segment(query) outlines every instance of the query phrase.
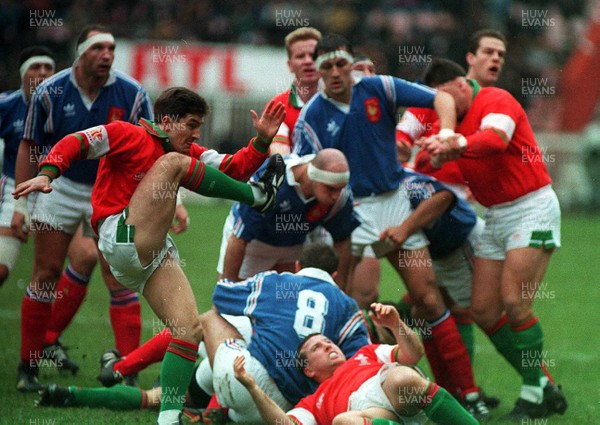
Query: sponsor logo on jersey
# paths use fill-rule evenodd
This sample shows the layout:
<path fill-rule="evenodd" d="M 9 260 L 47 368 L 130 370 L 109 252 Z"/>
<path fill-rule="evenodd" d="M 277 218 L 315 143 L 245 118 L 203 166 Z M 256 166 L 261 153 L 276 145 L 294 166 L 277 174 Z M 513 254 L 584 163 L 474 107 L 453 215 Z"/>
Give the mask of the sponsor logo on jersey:
<path fill-rule="evenodd" d="M 67 117 L 75 116 L 76 112 L 75 110 L 75 106 L 73 103 L 69 103 L 63 106 L 63 108 L 64 116 Z"/>
<path fill-rule="evenodd" d="M 331 135 L 333 138 L 340 129 L 339 125 L 333 120 L 331 120 L 327 125 L 327 132 L 331 133 Z"/>
<path fill-rule="evenodd" d="M 90 145 L 94 145 L 103 142 L 107 136 L 105 128 L 102 126 L 96 126 L 85 130 L 82 132 L 87 139 Z"/>
<path fill-rule="evenodd" d="M 308 222 L 315 222 L 319 220 L 324 217 L 329 210 L 329 207 L 324 207 L 319 204 L 315 204 L 307 213 L 307 218 Z"/>
<path fill-rule="evenodd" d="M 13 122 L 13 131 L 16 133 L 21 133 L 23 130 L 24 120 L 22 119 L 18 119 L 14 121 Z"/>
<path fill-rule="evenodd" d="M 291 210 L 291 202 L 287 199 L 282 202 L 281 202 L 279 206 L 279 210 L 282 212 L 285 212 Z"/>
<path fill-rule="evenodd" d="M 368 120 L 373 123 L 378 123 L 381 117 L 381 110 L 378 99 L 375 97 L 364 99 L 364 103 Z"/>

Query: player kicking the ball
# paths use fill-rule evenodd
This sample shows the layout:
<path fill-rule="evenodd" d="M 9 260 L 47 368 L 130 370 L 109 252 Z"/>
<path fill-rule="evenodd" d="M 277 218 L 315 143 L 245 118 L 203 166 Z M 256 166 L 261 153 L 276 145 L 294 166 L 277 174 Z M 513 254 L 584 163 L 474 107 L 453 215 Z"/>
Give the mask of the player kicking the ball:
<path fill-rule="evenodd" d="M 117 122 L 91 128 L 65 137 L 55 145 L 40 166 L 38 176 L 19 185 L 13 194 L 17 198 L 35 191 L 47 193 L 52 190 L 51 183 L 77 160 L 101 158 L 98 176 L 92 192 L 92 225 L 99 237 L 99 250 L 109 264 L 111 271 L 122 285 L 142 293 L 158 317 L 169 327 L 177 326 L 177 334 L 182 336 L 171 341 L 161 368 L 162 401 L 159 424 L 178 423 L 186 389 L 190 381 L 202 330 L 194 297 L 191 287 L 178 262 L 178 252 L 168 234 L 175 208 L 177 192 L 180 186 L 206 196 L 224 198 L 247 203 L 265 212 L 272 206 L 276 192 L 282 182 L 285 167 L 281 156 L 274 156 L 259 182 L 252 186 L 236 181 L 248 179 L 267 157 L 268 148 L 285 115 L 283 105 L 270 102 L 260 118 L 251 110 L 257 137 L 234 155 L 223 155 L 195 144 L 208 107 L 204 99 L 186 88 L 176 87 L 165 90 L 156 101 L 154 122 L 142 119 L 137 126 L 129 123 Z"/>

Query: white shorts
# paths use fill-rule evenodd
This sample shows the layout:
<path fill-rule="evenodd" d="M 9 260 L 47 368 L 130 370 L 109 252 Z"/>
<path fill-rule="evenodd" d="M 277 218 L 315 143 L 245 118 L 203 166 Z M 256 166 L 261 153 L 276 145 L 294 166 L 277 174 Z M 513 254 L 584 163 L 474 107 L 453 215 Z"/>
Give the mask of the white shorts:
<path fill-rule="evenodd" d="M 150 264 L 142 267 L 134 241 L 134 226 L 125 224 L 126 216 L 126 210 L 121 213 L 110 216 L 103 220 L 99 227 L 99 233 L 98 248 L 108 263 L 111 271 L 115 278 L 125 287 L 143 293 L 144 286 L 149 278 L 160 265 L 168 253 L 173 261 L 179 262 L 178 252 L 171 237 L 167 234 L 165 242 L 159 253 Z"/>
<path fill-rule="evenodd" d="M 482 235 L 485 224 L 483 220 L 478 217 L 475 225 L 464 245 L 460 247 L 442 259 L 436 259 L 432 261 L 438 285 L 445 288 L 454 301 L 461 307 L 469 307 L 471 303 L 472 287 L 472 274 L 473 250 Z"/>
<path fill-rule="evenodd" d="M 0 180 L 0 227 L 5 227 L 10 228 L 13 214 L 14 210 L 14 199 L 12 193 L 15 188 L 15 180 L 5 175 L 1 175 Z"/>
<path fill-rule="evenodd" d="M 271 270 L 278 264 L 290 263 L 294 264 L 296 260 L 300 259 L 304 245 L 297 245 L 289 247 L 280 247 L 267 244 L 257 240 L 252 240 L 247 244 L 244 258 L 239 273 L 239 277 L 243 279 L 253 276 L 258 273 Z M 224 224 L 219 258 L 217 268 L 219 274 L 223 274 L 225 256 L 229 238 L 233 232 L 234 218 L 232 213 L 230 212 Z"/>
<path fill-rule="evenodd" d="M 260 362 L 253 358 L 246 348 L 244 341 L 237 339 L 228 339 L 217 347 L 213 364 L 213 383 L 218 402 L 221 406 L 229 408 L 229 418 L 235 422 L 254 424 L 264 424 L 251 396 L 246 389 L 234 376 L 233 364 L 236 357 L 242 355 L 246 358 L 245 369 L 255 380 L 258 386 L 280 407 L 286 412 L 293 407 L 280 392 L 275 382 Z"/>
<path fill-rule="evenodd" d="M 76 182 L 64 177 L 61 177 L 51 182 L 52 192 L 39 195 L 31 217 L 31 221 L 42 223 L 57 230 L 71 235 L 75 234 L 80 223 L 82 224 L 82 232 L 83 236 L 95 238 L 96 236 L 91 225 L 92 208 L 91 201 L 92 186 Z"/>
<path fill-rule="evenodd" d="M 561 215 L 559 203 L 556 195 L 551 186 L 549 185 L 523 196 L 512 202 L 502 204 L 488 208 L 485 215 L 485 227 L 480 241 L 475 247 L 475 257 L 496 260 L 504 260 L 506 256 L 506 251 L 526 247 L 553 249 L 559 248 L 561 243 L 561 232 L 560 227 Z"/>
<path fill-rule="evenodd" d="M 397 190 L 369 197 L 356 198 L 356 204 L 354 210 L 359 216 L 362 222 L 360 226 L 353 231 L 352 236 L 353 256 L 361 257 L 365 248 L 372 243 L 378 241 L 382 231 L 392 226 L 399 226 L 413 211 L 408 196 L 404 188 L 401 185 Z M 428 245 L 427 239 L 423 233 L 419 231 L 409 237 L 402 246 L 403 249 L 412 250 L 423 248 Z"/>
<path fill-rule="evenodd" d="M 350 395 L 348 403 L 348 411 L 353 411 L 364 410 L 368 408 L 376 407 L 385 409 L 397 415 L 400 423 L 407 425 L 418 425 L 425 424 L 428 419 L 421 409 L 414 417 L 401 416 L 396 412 L 384 391 L 382 385 L 386 378 L 388 371 L 392 368 L 402 366 L 397 363 L 385 364 L 379 371 L 378 374 L 368 379 L 354 392 Z"/>
<path fill-rule="evenodd" d="M 203 359 L 196 370 L 195 379 L 199 387 L 209 394 L 214 394 L 213 377 L 212 369 L 209 363 L 208 355 L 206 349 L 205 344 L 202 340 L 199 345 L 198 352 L 199 356 Z M 232 326 L 236 328 L 246 343 L 250 342 L 252 334 L 252 324 L 247 316 L 235 316 L 223 314 L 220 316 L 229 322 Z"/>

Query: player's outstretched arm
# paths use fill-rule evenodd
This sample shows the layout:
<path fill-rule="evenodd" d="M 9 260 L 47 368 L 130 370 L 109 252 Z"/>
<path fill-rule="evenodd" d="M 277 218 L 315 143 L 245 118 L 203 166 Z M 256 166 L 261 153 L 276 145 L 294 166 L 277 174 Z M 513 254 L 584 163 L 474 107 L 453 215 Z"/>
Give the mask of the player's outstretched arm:
<path fill-rule="evenodd" d="M 277 404 L 265 393 L 259 387 L 254 379 L 244 368 L 245 360 L 245 356 L 237 356 L 234 362 L 234 375 L 239 382 L 247 389 L 254 401 L 265 423 L 269 424 L 296 425 Z"/>
<path fill-rule="evenodd" d="M 374 320 L 379 324 L 389 329 L 395 337 L 398 348 L 396 355 L 396 361 L 403 364 L 417 364 L 424 354 L 424 348 L 422 343 L 418 336 L 401 320 L 398 312 L 394 306 L 377 303 L 372 303 L 371 308 L 375 314 Z"/>
<path fill-rule="evenodd" d="M 21 196 L 25 196 L 32 192 L 39 192 L 48 193 L 52 191 L 52 189 L 50 185 L 51 179 L 48 175 L 39 175 L 16 186 L 14 193 L 12 193 L 15 199 L 19 199 Z"/>
<path fill-rule="evenodd" d="M 285 117 L 285 110 L 284 105 L 280 102 L 275 103 L 274 101 L 270 101 L 265 108 L 260 118 L 254 110 L 250 110 L 255 130 L 256 129 L 258 137 L 265 143 L 269 145 L 277 133 L 278 130 Z"/>

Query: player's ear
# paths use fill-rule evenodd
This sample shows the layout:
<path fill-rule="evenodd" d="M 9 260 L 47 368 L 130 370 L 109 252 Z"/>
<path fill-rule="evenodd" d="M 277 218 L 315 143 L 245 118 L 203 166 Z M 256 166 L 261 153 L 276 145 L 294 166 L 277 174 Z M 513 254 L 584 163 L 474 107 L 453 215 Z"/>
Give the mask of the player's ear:
<path fill-rule="evenodd" d="M 304 375 L 311 379 L 315 376 L 315 372 L 309 367 L 311 366 L 306 366 L 303 370 Z"/>
<path fill-rule="evenodd" d="M 475 61 L 475 56 L 473 53 L 469 52 L 468 52 L 466 56 L 466 60 L 469 66 L 473 66 Z"/>

